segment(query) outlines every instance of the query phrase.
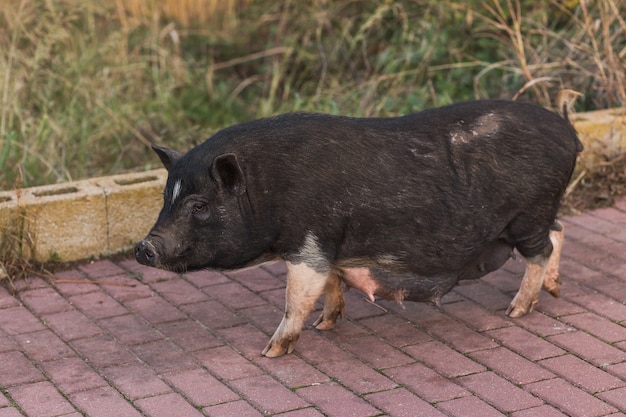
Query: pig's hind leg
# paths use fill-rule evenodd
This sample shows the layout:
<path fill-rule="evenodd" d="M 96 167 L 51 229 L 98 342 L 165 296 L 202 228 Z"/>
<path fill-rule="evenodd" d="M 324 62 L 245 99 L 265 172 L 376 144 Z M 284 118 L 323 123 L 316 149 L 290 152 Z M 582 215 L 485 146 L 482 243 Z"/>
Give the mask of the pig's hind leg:
<path fill-rule="evenodd" d="M 505 313 L 512 318 L 520 317 L 533 310 L 538 301 L 540 292 L 542 287 L 549 291 L 555 297 L 559 295 L 559 289 L 560 279 L 558 273 L 558 264 L 559 264 L 564 230 L 562 226 L 559 222 L 555 221 L 544 238 L 541 240 L 528 241 L 533 243 L 534 248 L 533 252 L 537 252 L 536 248 L 543 246 L 539 254 L 531 256 L 524 256 L 524 252 L 528 249 L 521 244 L 516 245 L 524 257 L 526 262 L 526 270 L 519 289 L 513 300 Z"/>
<path fill-rule="evenodd" d="M 319 272 L 304 263 L 294 264 L 287 261 L 287 283 L 285 313 L 281 322 L 262 353 L 265 357 L 275 357 L 292 352 L 300 336 L 304 322 L 311 312 L 317 299 L 324 293 L 329 274 Z"/>
<path fill-rule="evenodd" d="M 564 226 L 559 221 L 555 221 L 552 227 L 549 235 L 553 248 L 553 250 L 548 262 L 546 273 L 543 283 L 543 288 L 547 290 L 552 295 L 555 297 L 559 297 L 560 293 L 560 288 L 561 281 L 559 273 L 559 267 L 563 241 L 564 237 Z"/>
<path fill-rule="evenodd" d="M 328 277 L 324 290 L 324 305 L 323 310 L 320 316 L 313 324 L 318 330 L 329 330 L 335 327 L 336 322 L 339 317 L 343 318 L 345 314 L 345 302 L 341 285 L 341 279 L 337 273 L 331 272 Z"/>

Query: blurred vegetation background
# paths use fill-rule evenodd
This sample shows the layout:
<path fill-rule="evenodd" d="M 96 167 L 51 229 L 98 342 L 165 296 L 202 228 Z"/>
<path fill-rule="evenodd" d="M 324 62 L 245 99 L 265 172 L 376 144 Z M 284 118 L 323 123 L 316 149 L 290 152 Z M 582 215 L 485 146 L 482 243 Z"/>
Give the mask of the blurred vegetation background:
<path fill-rule="evenodd" d="M 0 189 L 9 189 L 157 167 L 157 160 L 148 148 L 152 141 L 185 151 L 220 128 L 237 122 L 288 111 L 303 110 L 358 116 L 393 116 L 463 100 L 478 98 L 514 98 L 552 107 L 559 88 L 569 88 L 585 93 L 577 105 L 578 112 L 626 105 L 626 0 L 376 0 L 126 0 L 104 1 L 54 0 L 3 0 L 0 6 Z"/>

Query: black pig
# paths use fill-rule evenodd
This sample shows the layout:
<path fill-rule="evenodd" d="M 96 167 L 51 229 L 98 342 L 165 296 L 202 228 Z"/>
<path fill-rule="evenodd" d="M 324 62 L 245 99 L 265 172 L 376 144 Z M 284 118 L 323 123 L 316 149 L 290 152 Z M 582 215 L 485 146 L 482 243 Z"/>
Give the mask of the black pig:
<path fill-rule="evenodd" d="M 321 295 L 325 296 L 325 307 L 315 324 L 318 329 L 331 329 L 345 308 L 341 282 L 358 289 L 374 300 L 375 296 L 399 300 L 438 302 L 460 279 L 475 279 L 501 267 L 516 249 L 526 260 L 526 271 L 519 290 L 506 313 L 515 318 L 533 310 L 542 286 L 557 297 L 559 289 L 558 267 L 563 230 L 556 217 L 560 201 L 572 173 L 581 144 L 563 109 L 565 118 L 534 105 L 509 101 L 485 100 L 457 104 L 396 118 L 352 118 L 299 112 L 247 122 L 224 129 L 185 154 L 153 146 L 169 174 L 164 193 L 164 205 L 152 230 L 134 249 L 137 262 L 174 271 L 208 268 L 231 270 L 280 259 L 287 262 L 286 314 L 262 354 L 272 357 L 293 351 L 304 321 Z"/>

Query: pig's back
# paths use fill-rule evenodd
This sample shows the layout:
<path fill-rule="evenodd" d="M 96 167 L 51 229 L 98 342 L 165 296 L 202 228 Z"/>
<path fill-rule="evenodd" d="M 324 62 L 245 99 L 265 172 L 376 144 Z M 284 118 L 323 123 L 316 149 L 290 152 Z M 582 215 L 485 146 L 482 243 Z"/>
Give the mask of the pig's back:
<path fill-rule="evenodd" d="M 259 191 L 256 199 L 271 198 L 264 207 L 274 212 L 286 236 L 278 238 L 295 252 L 308 234 L 316 237 L 325 253 L 338 259 L 360 259 L 376 254 L 399 260 L 411 270 L 426 274 L 445 273 L 442 268 L 454 271 L 478 255 L 482 247 L 500 238 L 507 225 L 520 213 L 537 207 L 545 212 L 543 221 L 553 221 L 559 201 L 572 173 L 579 145 L 575 132 L 560 116 L 535 106 L 506 101 L 478 101 L 454 105 L 396 118 L 353 118 L 303 113 L 288 114 L 237 126 L 237 131 L 225 130 L 223 138 L 218 134 L 213 145 L 222 151 L 239 152 L 249 173 L 249 181 L 258 183 L 248 189 Z"/>

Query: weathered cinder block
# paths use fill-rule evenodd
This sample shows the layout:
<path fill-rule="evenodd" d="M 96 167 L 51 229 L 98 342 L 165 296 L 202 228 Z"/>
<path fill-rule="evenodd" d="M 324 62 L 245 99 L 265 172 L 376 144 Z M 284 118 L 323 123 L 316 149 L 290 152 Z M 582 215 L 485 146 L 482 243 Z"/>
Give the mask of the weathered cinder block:
<path fill-rule="evenodd" d="M 42 262 L 51 260 L 62 261 L 67 261 L 85 258 L 108 252 L 105 196 L 103 190 L 87 180 L 68 183 L 25 189 L 19 203 L 24 208 L 25 224 L 25 232 L 32 237 L 34 244 L 34 252 L 30 257 L 35 260 Z"/>
<path fill-rule="evenodd" d="M 106 197 L 108 250 L 111 253 L 131 248 L 134 243 L 144 237 L 155 222 L 162 204 L 162 192 L 167 175 L 167 171 L 162 169 L 147 172 L 119 175 L 97 178 L 93 180 L 98 186 L 102 188 Z"/>
<path fill-rule="evenodd" d="M 3 192 L 0 192 L 0 250 L 12 250 L 15 240 L 19 239 L 19 235 L 21 230 L 20 219 L 18 208 L 18 195 L 16 191 L 7 191 Z"/>
<path fill-rule="evenodd" d="M 594 172 L 599 166 L 609 164 L 617 158 L 622 158 L 626 148 L 626 108 L 601 110 L 576 114 L 572 116 L 572 121 L 585 148 L 579 159 L 579 168 Z"/>

